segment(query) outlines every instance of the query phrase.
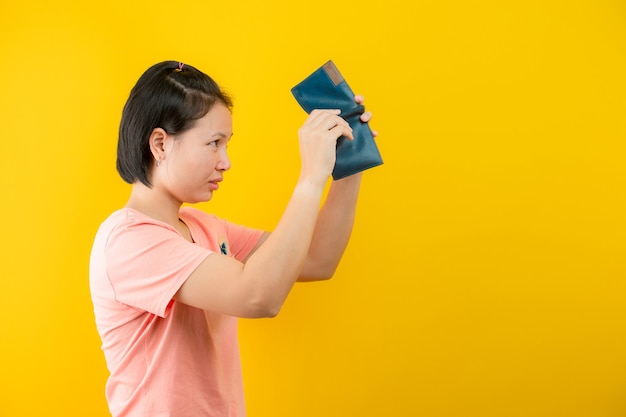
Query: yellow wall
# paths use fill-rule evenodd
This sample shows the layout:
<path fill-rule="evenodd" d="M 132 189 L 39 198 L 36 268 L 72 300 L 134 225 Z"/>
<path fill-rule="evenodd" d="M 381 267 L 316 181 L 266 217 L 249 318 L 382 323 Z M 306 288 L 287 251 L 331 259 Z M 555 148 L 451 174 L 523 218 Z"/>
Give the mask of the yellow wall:
<path fill-rule="evenodd" d="M 202 206 L 234 221 L 269 229 L 277 222 L 298 173 L 296 130 L 305 117 L 288 90 L 329 58 L 334 60 L 355 91 L 365 94 L 386 165 L 366 172 L 354 237 L 335 280 L 327 283 L 298 285 L 277 319 L 241 321 L 241 340 L 249 415 L 254 417 L 381 416 L 476 417 L 527 416 L 626 416 L 626 167 L 626 6 L 619 0 L 437 1 L 173 1 L 43 2 L 4 1 L 0 7 L 0 88 L 1 276 L 0 416 L 107 416 L 103 387 L 107 373 L 95 328 L 88 288 L 88 257 L 95 228 L 106 215 L 124 203 L 129 189 L 115 174 L 115 142 L 121 108 L 133 83 L 147 66 L 164 59 L 184 60 L 208 72 L 235 97 L 235 135 L 231 147 L 234 166 L 213 202 Z"/>

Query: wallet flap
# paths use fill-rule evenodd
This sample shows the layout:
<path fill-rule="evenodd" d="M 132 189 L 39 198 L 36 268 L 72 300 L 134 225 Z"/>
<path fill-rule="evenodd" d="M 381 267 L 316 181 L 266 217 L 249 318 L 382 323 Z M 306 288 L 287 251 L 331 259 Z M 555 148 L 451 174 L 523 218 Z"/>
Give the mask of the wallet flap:
<path fill-rule="evenodd" d="M 326 63 L 322 67 L 327 74 L 328 76 L 334 84 L 336 86 L 342 82 L 344 81 L 344 79 L 337 68 L 332 60 L 330 60 Z"/>

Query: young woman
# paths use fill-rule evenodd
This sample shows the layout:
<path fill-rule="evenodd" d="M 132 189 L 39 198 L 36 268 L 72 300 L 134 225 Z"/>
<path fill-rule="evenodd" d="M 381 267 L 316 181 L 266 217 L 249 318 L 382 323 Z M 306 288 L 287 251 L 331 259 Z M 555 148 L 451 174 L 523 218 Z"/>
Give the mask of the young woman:
<path fill-rule="evenodd" d="M 336 140 L 341 136 L 352 139 L 351 127 L 333 110 L 314 110 L 299 130 L 301 170 L 291 198 L 275 230 L 271 233 L 240 226 L 182 204 L 210 201 L 231 165 L 226 149 L 232 135 L 231 100 L 210 77 L 189 65 L 168 61 L 151 66 L 137 81 L 124 108 L 119 133 L 117 168 L 122 178 L 133 186 L 127 204 L 104 220 L 97 233 L 91 254 L 90 282 L 96 322 L 110 375 L 105 391 L 112 416 L 180 416 L 245 416 L 245 410 L 237 336 L 237 317 L 272 317 L 277 314 L 296 280 L 320 280 L 332 277 L 351 235 L 361 178 L 360 173 L 332 183 L 321 209 L 323 191 L 334 166 Z M 361 120 L 368 121 L 372 114 L 365 112 Z M 362 104 L 362 96 L 354 99 Z"/>

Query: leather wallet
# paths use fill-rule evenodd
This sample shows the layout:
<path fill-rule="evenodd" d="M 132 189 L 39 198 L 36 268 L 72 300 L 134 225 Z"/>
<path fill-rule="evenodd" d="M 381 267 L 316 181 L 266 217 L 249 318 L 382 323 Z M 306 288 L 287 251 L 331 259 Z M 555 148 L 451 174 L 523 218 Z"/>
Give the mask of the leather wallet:
<path fill-rule="evenodd" d="M 337 109 L 341 110 L 340 116 L 346 120 L 353 130 L 353 140 L 351 141 L 342 136 L 337 140 L 336 160 L 332 175 L 334 180 L 340 179 L 379 165 L 384 164 L 368 124 L 361 121 L 360 117 L 365 110 L 364 106 L 357 104 L 354 100 L 354 94 L 331 59 L 301 82 L 291 89 L 292 94 L 303 109 L 308 113 L 315 109 Z"/>

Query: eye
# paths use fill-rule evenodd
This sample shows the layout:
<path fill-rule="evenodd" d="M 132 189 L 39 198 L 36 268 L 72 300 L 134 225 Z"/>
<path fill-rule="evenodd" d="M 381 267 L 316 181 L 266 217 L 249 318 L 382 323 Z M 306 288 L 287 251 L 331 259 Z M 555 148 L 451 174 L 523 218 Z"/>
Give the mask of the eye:
<path fill-rule="evenodd" d="M 210 146 L 217 147 L 219 146 L 219 142 L 221 141 L 217 140 L 214 140 L 216 141 L 212 141 L 207 144 Z"/>

